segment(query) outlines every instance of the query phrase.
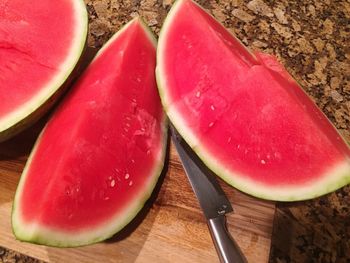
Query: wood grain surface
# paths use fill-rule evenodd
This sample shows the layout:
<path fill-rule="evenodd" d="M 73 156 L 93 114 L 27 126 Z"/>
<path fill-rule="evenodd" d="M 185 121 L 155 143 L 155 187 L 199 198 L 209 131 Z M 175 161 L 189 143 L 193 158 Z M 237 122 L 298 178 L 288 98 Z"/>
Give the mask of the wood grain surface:
<path fill-rule="evenodd" d="M 156 189 L 144 208 L 129 225 L 111 239 L 101 243 L 79 248 L 64 249 L 35 245 L 17 241 L 11 231 L 11 208 L 15 192 L 23 167 L 37 136 L 44 124 L 44 119 L 33 127 L 9 141 L 0 144 L 0 245 L 48 262 L 170 262 L 219 262 L 208 231 L 205 220 L 188 182 L 173 146 L 170 144 L 169 156 L 166 166 Z M 220 180 L 220 182 L 234 207 L 234 213 L 229 214 L 227 218 L 229 229 L 246 256 L 249 262 L 267 262 L 269 257 L 270 245 L 275 204 L 271 202 L 262 201 L 246 195 L 228 186 Z"/>

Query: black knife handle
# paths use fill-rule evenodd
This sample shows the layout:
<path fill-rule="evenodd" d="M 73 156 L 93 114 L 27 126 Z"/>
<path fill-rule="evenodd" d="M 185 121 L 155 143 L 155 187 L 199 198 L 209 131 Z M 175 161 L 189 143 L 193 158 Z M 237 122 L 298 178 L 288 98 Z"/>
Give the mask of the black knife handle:
<path fill-rule="evenodd" d="M 237 244 L 232 237 L 228 231 L 226 225 L 226 217 L 223 215 L 212 219 L 208 219 L 208 225 L 215 247 L 220 258 L 220 262 L 225 263 L 248 263 L 241 251 Z"/>

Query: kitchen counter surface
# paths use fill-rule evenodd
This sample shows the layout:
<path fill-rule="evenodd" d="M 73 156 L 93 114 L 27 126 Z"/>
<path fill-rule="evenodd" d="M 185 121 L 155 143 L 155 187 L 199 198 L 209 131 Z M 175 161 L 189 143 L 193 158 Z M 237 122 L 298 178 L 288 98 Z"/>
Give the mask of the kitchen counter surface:
<path fill-rule="evenodd" d="M 275 55 L 314 100 L 350 144 L 350 3 L 345 0 L 308 0 L 304 1 L 290 0 L 275 1 L 263 0 L 214 0 L 198 2 L 208 10 L 246 45 L 253 50 L 260 50 Z M 278 204 L 275 217 L 270 262 L 350 262 L 350 185 L 334 193 L 317 199 L 304 202 Z M 172 4 L 172 0 L 129 0 L 125 1 L 111 0 L 85 0 L 90 16 L 90 32 L 88 42 L 89 46 L 98 48 L 125 23 L 138 14 L 142 16 L 157 34 L 167 12 Z M 14 252 L 0 247 L 0 262 L 40 262 Z"/>

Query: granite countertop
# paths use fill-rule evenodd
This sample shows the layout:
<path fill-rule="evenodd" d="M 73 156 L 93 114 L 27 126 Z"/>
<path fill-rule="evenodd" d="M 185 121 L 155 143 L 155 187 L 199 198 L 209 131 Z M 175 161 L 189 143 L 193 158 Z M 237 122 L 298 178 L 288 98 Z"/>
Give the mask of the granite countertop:
<path fill-rule="evenodd" d="M 291 0 L 274 1 L 270 0 L 226 0 L 214 1 L 200 0 L 199 3 L 206 8 L 247 46 L 252 49 L 259 50 L 275 55 L 314 100 L 342 134 L 348 143 L 350 143 L 350 4 L 348 0 L 307 0 L 303 1 Z M 290 203 L 278 203 L 275 218 L 270 262 L 350 262 L 350 186 L 346 186 L 336 192 L 320 198 L 304 202 Z M 85 0 L 90 16 L 90 32 L 88 42 L 89 46 L 98 48 L 125 23 L 138 14 L 146 20 L 157 35 L 173 0 Z M 0 248 L 0 262 L 40 262 L 14 252 Z"/>

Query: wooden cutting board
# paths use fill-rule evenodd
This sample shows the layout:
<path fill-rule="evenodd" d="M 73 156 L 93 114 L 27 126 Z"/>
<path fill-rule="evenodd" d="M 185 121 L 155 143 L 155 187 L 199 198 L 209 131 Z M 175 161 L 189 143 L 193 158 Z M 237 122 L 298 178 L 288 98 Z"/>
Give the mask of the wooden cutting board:
<path fill-rule="evenodd" d="M 11 230 L 11 207 L 17 185 L 24 165 L 37 136 L 44 123 L 44 119 L 36 125 L 18 136 L 7 142 L 0 144 L 0 245 L 45 261 L 52 262 L 150 262 L 192 263 L 197 262 L 219 262 L 214 248 L 203 216 L 196 199 L 191 189 L 173 146 L 170 146 L 169 160 L 154 193 L 144 208 L 137 216 L 125 229 L 110 240 L 97 244 L 79 248 L 67 249 L 47 247 L 16 241 Z M 249 262 L 267 262 L 269 257 L 271 234 L 275 207 L 274 203 L 259 200 L 241 193 L 220 181 L 221 185 L 233 204 L 235 212 L 228 215 L 228 226 L 230 231 L 246 256 Z"/>

